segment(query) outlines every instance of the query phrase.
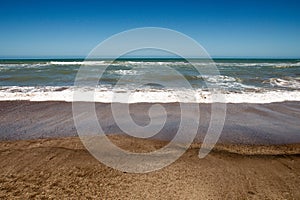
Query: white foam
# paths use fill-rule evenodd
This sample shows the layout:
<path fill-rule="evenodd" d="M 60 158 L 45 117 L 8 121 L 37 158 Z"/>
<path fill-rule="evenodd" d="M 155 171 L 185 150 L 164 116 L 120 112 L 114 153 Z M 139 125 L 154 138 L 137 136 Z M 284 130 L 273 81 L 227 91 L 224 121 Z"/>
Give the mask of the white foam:
<path fill-rule="evenodd" d="M 197 76 L 200 78 L 203 78 L 207 83 L 211 83 L 219 87 L 235 89 L 244 89 L 242 88 L 248 89 L 259 90 L 259 88 L 251 85 L 248 85 L 240 83 L 240 80 L 230 76 L 220 75 L 208 76 L 202 75 Z"/>
<path fill-rule="evenodd" d="M 19 68 L 23 68 L 21 69 L 28 68 L 36 68 L 40 67 L 47 66 L 50 64 L 48 63 L 44 63 L 40 62 L 42 63 L 15 63 L 17 64 L 10 63 L 8 64 L 4 63 L 6 64 L 2 63 L 0 65 L 0 69 L 4 69 Z"/>
<path fill-rule="evenodd" d="M 293 101 L 300 101 L 300 92 L 298 91 L 270 91 L 261 93 L 251 92 L 247 92 L 239 94 L 235 93 L 232 93 L 226 94 L 226 102 L 229 103 L 270 103 L 274 102 Z"/>
<path fill-rule="evenodd" d="M 258 63 L 248 62 L 250 63 L 244 62 L 239 63 L 237 62 L 215 62 L 216 66 L 236 67 L 269 67 L 282 68 L 299 67 L 300 67 L 300 62 L 295 63 L 285 62 L 278 63 L 274 62 L 268 62 L 264 63 L 256 62 Z"/>
<path fill-rule="evenodd" d="M 114 70 L 116 71 L 112 71 L 111 73 L 123 75 L 137 75 L 137 71 L 135 70 Z"/>
<path fill-rule="evenodd" d="M 129 90 L 121 88 L 113 91 L 113 90 L 106 88 L 97 88 L 93 89 L 89 88 L 77 88 L 71 87 L 67 88 L 53 87 L 42 87 L 38 88 L 32 87 L 2 87 L 0 91 L 0 101 L 28 100 L 29 101 L 63 101 L 70 102 L 74 101 L 74 90 L 80 90 L 82 99 L 76 99 L 76 101 L 91 101 L 107 103 L 113 102 L 134 103 L 142 102 L 161 103 L 181 102 L 190 103 L 201 103 L 224 102 L 217 100 L 213 100 L 210 92 L 201 90 L 172 90 L 146 89 L 142 89 L 131 91 L 129 99 L 115 98 L 117 94 L 126 94 Z M 281 91 L 252 92 L 237 93 L 231 92 L 232 93 L 225 92 L 224 95 L 226 103 L 265 103 L 289 101 L 300 101 L 300 91 Z M 85 99 L 87 93 L 89 93 L 95 91 L 93 100 Z"/>
<path fill-rule="evenodd" d="M 287 88 L 300 89 L 300 81 L 299 79 L 291 78 L 287 77 L 286 79 L 276 78 L 272 78 L 270 79 L 270 83 L 272 86 L 276 86 L 283 87 Z"/>
<path fill-rule="evenodd" d="M 87 60 L 85 61 L 53 61 L 47 62 L 25 63 L 0 63 L 0 67 L 37 67 L 51 65 L 86 65 L 90 66 L 97 65 L 105 66 L 112 63 L 108 59 L 107 61 L 103 60 Z M 165 61 L 114 61 L 114 64 L 118 64 L 130 66 L 191 66 L 191 64 L 195 66 L 205 66 L 210 65 L 214 62 L 210 61 L 193 61 L 190 63 L 186 61 L 169 61 L 171 62 Z M 283 62 L 279 63 L 273 62 L 258 63 L 248 62 L 220 62 L 216 61 L 214 65 L 221 67 L 268 67 L 281 68 L 300 67 L 300 62 L 293 63 L 289 62 Z"/>
<path fill-rule="evenodd" d="M 49 64 L 54 65 L 103 65 L 107 63 L 104 61 L 52 61 L 50 62 L 49 63 Z"/>
<path fill-rule="evenodd" d="M 276 65 L 275 67 L 278 68 L 285 68 L 296 67 L 300 67 L 300 62 L 296 62 L 298 63 L 288 63 L 290 64 L 285 63 L 281 63 Z"/>

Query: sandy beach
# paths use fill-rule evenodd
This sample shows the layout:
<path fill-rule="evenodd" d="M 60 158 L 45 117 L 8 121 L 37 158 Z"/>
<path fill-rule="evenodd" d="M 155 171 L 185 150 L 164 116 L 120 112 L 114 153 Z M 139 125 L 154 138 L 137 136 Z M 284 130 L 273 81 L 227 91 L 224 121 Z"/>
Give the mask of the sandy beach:
<path fill-rule="evenodd" d="M 299 189 L 300 179 L 300 145 L 266 146 L 226 146 L 218 145 L 205 159 L 199 159 L 197 144 L 193 145 L 182 157 L 170 166 L 154 172 L 143 174 L 124 173 L 105 166 L 90 155 L 78 138 L 73 137 L 68 138 L 31 140 L 26 141 L 0 142 L 0 148 L 1 159 L 0 164 L 0 199 L 12 199 L 16 198 L 23 199 L 59 199 L 63 198 L 76 199 L 80 197 L 84 199 L 201 199 L 300 199 Z M 150 151 L 164 145 L 160 142 L 147 140 L 142 141 L 123 136 L 110 136 L 111 140 L 124 149 L 138 151 Z"/>
<path fill-rule="evenodd" d="M 187 152 L 174 163 L 160 170 L 143 174 L 124 173 L 104 165 L 94 158 L 84 147 L 77 135 L 72 116 L 72 108 L 71 103 L 61 102 L 46 102 L 8 101 L 0 103 L 1 140 L 0 145 L 0 198 L 5 199 L 76 199 L 80 197 L 84 199 L 218 199 L 300 199 L 300 148 L 298 131 L 299 107 L 299 102 L 289 102 L 265 104 L 228 104 L 227 115 L 223 133 L 218 143 L 210 154 L 203 159 L 199 159 L 198 154 L 200 145 L 210 112 L 208 104 L 199 104 L 202 117 L 198 135 L 194 142 Z M 100 115 L 101 122 L 105 130 L 109 133 L 108 137 L 117 145 L 126 150 L 136 152 L 149 152 L 163 147 L 166 143 L 176 132 L 178 112 L 178 104 L 165 104 L 164 106 L 169 113 L 165 128 L 157 136 L 150 139 L 138 139 L 123 135 L 113 122 L 110 111 L 110 104 L 104 104 L 98 103 L 95 108 Z M 133 118 L 139 123 L 147 121 L 147 110 L 151 104 L 141 104 L 130 105 Z"/>

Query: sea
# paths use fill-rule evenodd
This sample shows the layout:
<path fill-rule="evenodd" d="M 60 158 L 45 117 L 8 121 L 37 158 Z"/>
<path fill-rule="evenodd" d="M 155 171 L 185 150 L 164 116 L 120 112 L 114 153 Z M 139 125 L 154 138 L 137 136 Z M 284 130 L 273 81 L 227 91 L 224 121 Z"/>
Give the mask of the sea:
<path fill-rule="evenodd" d="M 102 69 L 104 73 L 101 76 L 95 72 L 85 79 L 96 83 L 95 87 L 89 88 L 95 92 L 95 101 L 100 102 L 112 102 L 114 91 L 125 92 L 129 92 L 135 98 L 131 98 L 130 102 L 187 102 L 208 103 L 212 102 L 210 87 L 217 88 L 225 97 L 226 102 L 231 103 L 264 103 L 288 101 L 300 101 L 300 59 L 212 59 L 215 66 L 219 74 L 200 74 L 198 69 L 205 68 L 206 62 L 200 59 L 194 59 L 191 63 L 184 59 L 158 58 L 132 58 L 128 59 L 118 59 L 114 61 L 107 59 L 90 60 L 86 61 L 82 59 L 4 59 L 0 60 L 0 101 L 15 100 L 44 101 L 74 101 L 73 94 L 78 87 L 75 82 L 78 71 L 83 67 L 88 66 L 89 68 Z M 190 84 L 191 88 L 180 87 L 178 78 L 183 78 Z M 190 96 L 191 90 L 194 92 L 195 96 Z M 142 82 L 143 86 L 139 80 L 147 80 Z M 177 73 L 169 73 L 174 70 Z"/>

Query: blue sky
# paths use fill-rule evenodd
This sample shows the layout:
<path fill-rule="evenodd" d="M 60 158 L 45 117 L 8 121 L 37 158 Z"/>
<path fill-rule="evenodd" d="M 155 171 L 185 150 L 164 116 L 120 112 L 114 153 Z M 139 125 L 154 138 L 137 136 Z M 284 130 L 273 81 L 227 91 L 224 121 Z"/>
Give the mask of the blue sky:
<path fill-rule="evenodd" d="M 162 27 L 177 30 L 193 38 L 201 44 L 212 57 L 300 57 L 300 1 L 253 0 L 249 1 L 219 1 L 215 0 L 195 1 L 158 1 L 154 0 L 150 1 L 91 1 L 87 0 L 83 1 L 29 0 L 0 0 L 0 58 L 14 58 L 65 57 L 84 57 L 100 42 L 112 35 L 130 29 L 140 27 Z"/>

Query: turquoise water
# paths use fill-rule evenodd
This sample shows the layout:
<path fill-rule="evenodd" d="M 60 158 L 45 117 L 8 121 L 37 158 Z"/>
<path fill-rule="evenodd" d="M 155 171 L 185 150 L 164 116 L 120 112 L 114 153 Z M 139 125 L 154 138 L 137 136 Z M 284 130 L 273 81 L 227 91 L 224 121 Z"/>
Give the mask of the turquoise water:
<path fill-rule="evenodd" d="M 155 76 L 158 80 L 168 82 L 176 82 L 177 77 L 171 75 L 165 67 L 170 67 L 176 70 L 186 78 L 194 88 L 205 89 L 207 82 L 221 86 L 225 91 L 232 92 L 255 91 L 255 92 L 277 90 L 300 90 L 300 59 L 215 59 L 214 61 L 220 73 L 220 76 L 200 75 L 195 68 L 184 60 L 178 59 L 123 59 L 116 61 L 107 68 L 99 83 L 103 87 L 112 88 L 122 76 L 132 77 L 133 82 L 123 83 L 124 87 L 131 87 L 136 77 L 143 79 L 150 75 Z M 28 86 L 38 87 L 49 86 L 57 86 L 66 87 L 74 85 L 76 74 L 82 63 L 83 59 L 51 59 L 47 60 L 0 60 L 0 87 L 3 89 L 8 86 L 17 86 L 21 87 Z M 106 67 L 108 60 L 102 60 L 98 61 L 90 61 L 87 65 L 99 67 Z M 201 60 L 194 60 L 193 64 L 202 67 L 203 63 Z M 96 74 L 88 78 L 98 80 L 98 75 Z M 148 87 L 157 87 L 159 86 L 149 84 Z"/>

